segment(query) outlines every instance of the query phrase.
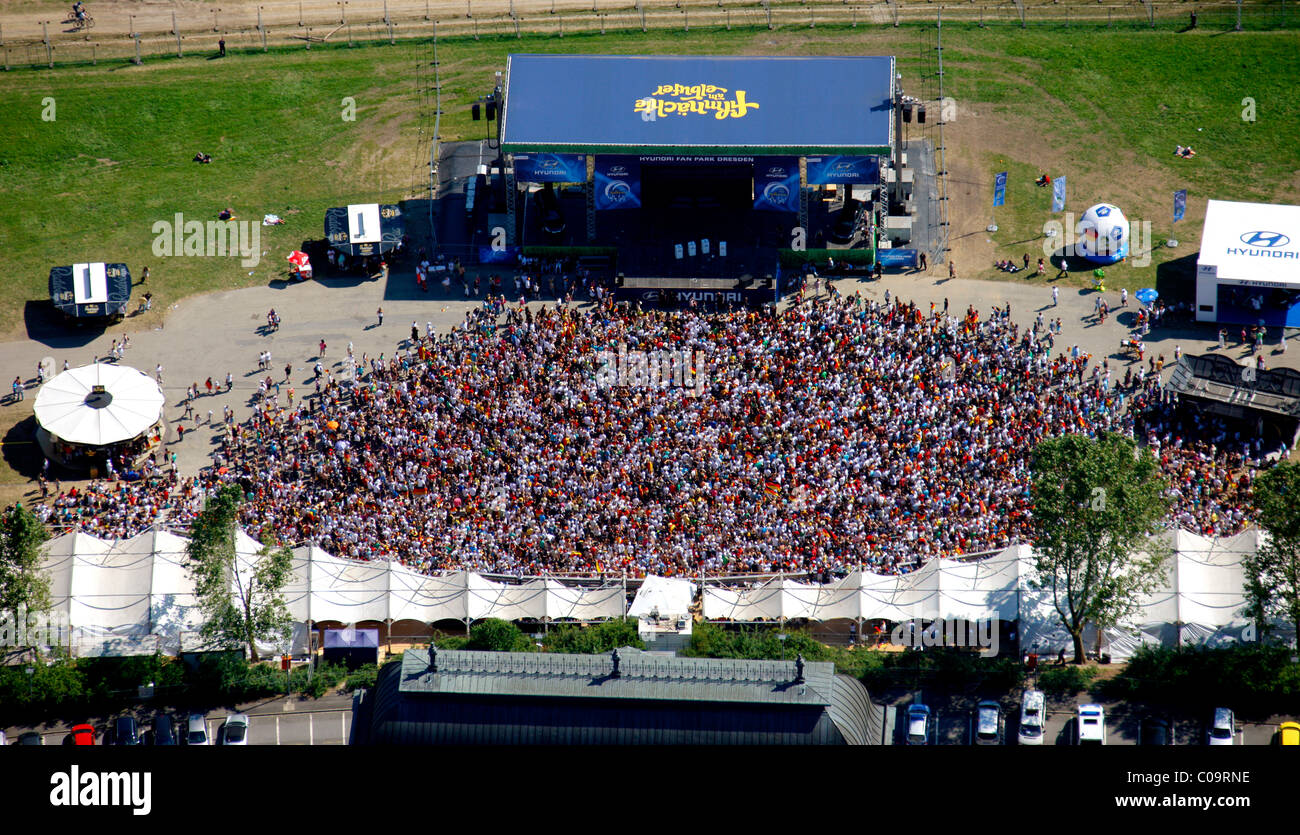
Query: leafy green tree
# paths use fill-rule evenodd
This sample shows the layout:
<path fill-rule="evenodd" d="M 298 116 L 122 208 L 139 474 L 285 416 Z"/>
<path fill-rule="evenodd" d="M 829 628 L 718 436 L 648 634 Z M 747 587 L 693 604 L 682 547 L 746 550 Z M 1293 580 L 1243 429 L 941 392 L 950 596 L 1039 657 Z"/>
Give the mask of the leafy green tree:
<path fill-rule="evenodd" d="M 464 648 L 468 650 L 482 650 L 504 652 L 529 652 L 537 650 L 535 644 L 514 623 L 489 617 L 477 623 L 471 629 L 469 639 Z"/>
<path fill-rule="evenodd" d="M 38 518 L 23 506 L 21 502 L 5 511 L 0 522 L 0 619 L 8 615 L 17 626 L 22 607 L 30 614 L 48 611 L 51 605 L 50 581 L 41 568 L 42 557 L 41 546 L 49 537 L 48 531 Z"/>
<path fill-rule="evenodd" d="M 636 618 L 619 618 L 584 627 L 576 624 L 563 624 L 551 630 L 543 640 L 543 648 L 549 652 L 583 654 L 605 654 L 618 647 L 629 646 L 644 650 L 644 643 L 639 636 Z"/>
<path fill-rule="evenodd" d="M 252 566 L 240 565 L 236 553 L 236 525 L 243 492 L 237 485 L 227 485 L 209 499 L 191 527 L 191 536 L 187 551 L 199 606 L 206 619 L 200 634 L 211 644 L 224 647 L 246 647 L 252 660 L 258 661 L 257 642 L 287 644 L 293 623 L 281 591 L 291 575 L 292 555 L 288 549 L 267 543 Z"/>
<path fill-rule="evenodd" d="M 1057 615 L 1073 640 L 1075 663 L 1084 664 L 1083 630 L 1087 623 L 1102 628 L 1115 625 L 1136 610 L 1141 595 L 1150 593 L 1158 584 L 1171 549 L 1153 538 L 1171 508 L 1157 462 L 1149 451 L 1140 450 L 1132 439 L 1108 432 L 1096 440 L 1077 434 L 1044 440 L 1033 450 L 1033 495 L 1034 563 L 1038 576 L 1036 587 L 1050 592 Z"/>
<path fill-rule="evenodd" d="M 1247 607 L 1261 633 L 1266 633 L 1270 619 L 1282 617 L 1294 624 L 1300 635 L 1300 465 L 1286 462 L 1266 471 L 1254 484 L 1254 503 L 1258 513 L 1258 525 L 1268 533 L 1268 541 L 1254 554 L 1243 559 L 1246 588 Z"/>

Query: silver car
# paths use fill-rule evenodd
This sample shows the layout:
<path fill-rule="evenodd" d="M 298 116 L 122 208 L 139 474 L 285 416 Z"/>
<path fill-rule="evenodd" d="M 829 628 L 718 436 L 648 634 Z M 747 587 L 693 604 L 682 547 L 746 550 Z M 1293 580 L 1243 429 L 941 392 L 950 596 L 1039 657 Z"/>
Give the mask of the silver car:
<path fill-rule="evenodd" d="M 206 717 L 202 714 L 190 714 L 187 722 L 186 745 L 212 745 L 207 732 Z"/>
<path fill-rule="evenodd" d="M 249 717 L 241 712 L 228 716 L 225 722 L 222 740 L 224 745 L 237 745 L 246 746 L 248 742 Z"/>

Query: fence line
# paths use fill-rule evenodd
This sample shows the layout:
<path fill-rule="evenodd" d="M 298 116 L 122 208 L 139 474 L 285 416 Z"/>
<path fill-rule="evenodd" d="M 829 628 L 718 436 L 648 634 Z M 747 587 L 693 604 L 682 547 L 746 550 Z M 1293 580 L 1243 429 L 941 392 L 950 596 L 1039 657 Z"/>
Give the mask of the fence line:
<path fill-rule="evenodd" d="M 1031 5 L 1023 2 L 965 3 L 943 7 L 925 3 L 804 3 L 762 4 L 701 0 L 643 0 L 635 5 L 604 0 L 562 3 L 551 13 L 510 14 L 507 2 L 468 1 L 474 16 L 425 14 L 426 4 L 390 4 L 387 20 L 368 8 L 376 4 L 348 3 L 340 23 L 339 3 L 332 13 L 318 7 L 303 11 L 300 25 L 257 14 L 217 14 L 215 27 L 210 13 L 165 25 L 146 26 L 133 21 L 128 31 L 71 32 L 48 20 L 41 34 L 0 33 L 5 68 L 34 67 L 208 55 L 217 51 L 219 40 L 225 39 L 228 50 L 248 52 L 362 44 L 395 44 L 397 40 L 444 38 L 513 39 L 529 35 L 561 38 L 578 34 L 609 37 L 649 31 L 689 31 L 693 29 L 781 29 L 886 27 L 937 23 L 939 13 L 948 27 L 1011 28 L 1089 28 L 1178 30 L 1188 28 L 1190 9 L 1185 3 L 1067 4 Z M 1300 28 L 1300 16 L 1289 11 L 1284 0 L 1261 3 L 1215 3 L 1197 6 L 1198 28 L 1209 30 Z"/>

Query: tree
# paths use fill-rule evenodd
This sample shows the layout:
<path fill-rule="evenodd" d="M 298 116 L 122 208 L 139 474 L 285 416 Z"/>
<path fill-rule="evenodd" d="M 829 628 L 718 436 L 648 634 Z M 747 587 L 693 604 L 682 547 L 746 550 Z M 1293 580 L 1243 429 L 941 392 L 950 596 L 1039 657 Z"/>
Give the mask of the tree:
<path fill-rule="evenodd" d="M 18 623 L 25 608 L 27 615 L 49 611 L 51 606 L 50 581 L 41 568 L 42 557 L 41 546 L 49 537 L 48 531 L 40 520 L 20 503 L 5 511 L 0 522 L 0 620 L 11 615 L 13 624 L 23 633 L 23 624 Z"/>
<path fill-rule="evenodd" d="M 246 646 L 251 660 L 258 661 L 257 642 L 287 644 L 293 623 L 281 591 L 291 575 L 292 557 L 290 550 L 266 542 L 252 565 L 240 565 L 236 553 L 235 536 L 242 491 L 237 485 L 227 485 L 209 499 L 191 527 L 191 536 L 187 552 L 199 606 L 206 619 L 200 633 L 207 642 L 224 647 Z"/>
<path fill-rule="evenodd" d="M 1077 434 L 1044 440 L 1033 450 L 1033 496 L 1034 563 L 1038 576 L 1035 587 L 1051 591 L 1054 608 L 1073 641 L 1074 663 L 1084 663 L 1083 628 L 1090 623 L 1099 629 L 1117 624 L 1136 610 L 1140 596 L 1154 591 L 1170 553 L 1169 546 L 1152 538 L 1171 509 L 1158 463 L 1149 451 L 1141 451 L 1133 440 L 1111 432 L 1094 439 Z"/>
<path fill-rule="evenodd" d="M 638 633 L 637 620 L 633 618 L 617 618 L 586 627 L 573 624 L 562 624 L 548 632 L 542 641 L 547 652 L 582 654 L 606 654 L 614 649 L 625 646 L 644 649 L 645 645 Z"/>
<path fill-rule="evenodd" d="M 1288 462 L 1278 465 L 1262 474 L 1254 485 L 1254 504 L 1258 512 L 1258 525 L 1268 533 L 1268 541 L 1254 554 L 1243 559 L 1247 606 L 1261 635 L 1267 632 L 1269 620 L 1282 616 L 1295 625 L 1300 635 L 1300 465 Z"/>
<path fill-rule="evenodd" d="M 536 645 L 515 624 L 501 619 L 487 618 L 474 625 L 471 629 L 469 639 L 464 648 L 468 650 L 482 650 L 504 652 L 527 652 L 536 651 Z"/>

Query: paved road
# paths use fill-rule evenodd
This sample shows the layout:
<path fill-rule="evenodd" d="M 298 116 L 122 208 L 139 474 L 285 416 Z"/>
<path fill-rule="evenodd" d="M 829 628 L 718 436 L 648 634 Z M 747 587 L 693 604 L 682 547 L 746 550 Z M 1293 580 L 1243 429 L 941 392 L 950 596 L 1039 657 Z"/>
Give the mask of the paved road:
<path fill-rule="evenodd" d="M 347 695 L 330 695 L 317 700 L 292 700 L 287 703 L 280 699 L 241 706 L 240 711 L 249 715 L 249 745 L 346 745 L 352 724 L 351 697 Z M 8 739 L 12 741 L 25 731 L 37 730 L 42 733 L 46 745 L 61 745 L 68 732 L 67 726 L 49 728 L 14 727 L 4 729 Z M 217 710 L 207 712 L 208 737 L 216 743 L 222 741 L 225 718 L 235 711 Z M 143 717 L 140 721 L 142 731 L 151 731 L 151 721 Z M 181 721 L 186 710 L 166 708 Z M 101 732 L 106 720 L 92 722 Z M 103 741 L 100 733 L 96 742 Z"/>

